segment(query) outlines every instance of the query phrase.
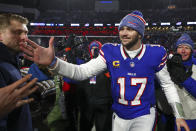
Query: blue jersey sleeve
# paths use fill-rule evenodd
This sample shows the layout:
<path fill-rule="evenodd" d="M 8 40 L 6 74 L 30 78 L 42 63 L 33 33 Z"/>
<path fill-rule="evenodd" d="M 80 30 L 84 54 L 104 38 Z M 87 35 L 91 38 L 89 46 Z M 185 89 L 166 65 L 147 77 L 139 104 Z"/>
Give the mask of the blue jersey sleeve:
<path fill-rule="evenodd" d="M 190 94 L 196 98 L 196 80 L 192 79 L 194 78 L 189 77 L 187 80 L 186 79 L 182 85 Z"/>
<path fill-rule="evenodd" d="M 151 51 L 152 51 L 153 55 L 155 55 L 155 59 L 157 59 L 154 61 L 159 63 L 156 63 L 155 71 L 157 72 L 161 70 L 165 65 L 167 60 L 167 53 L 164 47 L 163 47 L 159 45 L 149 45 L 153 47 Z"/>
<path fill-rule="evenodd" d="M 110 52 L 112 44 L 110 43 L 106 43 L 108 44 L 104 44 L 101 49 L 99 53 L 106 61 L 108 56 L 107 54 L 110 54 Z"/>

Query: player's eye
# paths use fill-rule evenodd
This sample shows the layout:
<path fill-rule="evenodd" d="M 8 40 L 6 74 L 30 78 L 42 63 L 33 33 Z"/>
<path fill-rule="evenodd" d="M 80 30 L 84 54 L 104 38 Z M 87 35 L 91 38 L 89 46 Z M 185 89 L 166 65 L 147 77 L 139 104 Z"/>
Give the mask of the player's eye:
<path fill-rule="evenodd" d="M 127 27 L 127 28 L 128 31 L 132 31 L 133 29 L 129 27 Z"/>

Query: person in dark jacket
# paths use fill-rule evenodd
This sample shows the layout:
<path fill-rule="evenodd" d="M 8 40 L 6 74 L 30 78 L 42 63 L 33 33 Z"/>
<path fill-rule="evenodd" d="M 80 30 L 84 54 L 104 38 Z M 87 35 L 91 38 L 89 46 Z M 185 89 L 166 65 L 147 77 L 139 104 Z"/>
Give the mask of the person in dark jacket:
<path fill-rule="evenodd" d="M 21 16 L 13 14 L 0 14 L 0 87 L 4 87 L 11 84 L 16 81 L 22 78 L 21 75 L 19 68 L 19 62 L 18 58 L 19 58 L 20 49 L 19 44 L 24 43 L 26 43 L 28 30 L 27 28 L 28 20 L 25 18 Z M 31 131 L 33 130 L 32 125 L 32 121 L 29 106 L 30 105 L 26 104 L 16 109 L 11 112 L 6 116 L 0 119 L 0 131 Z"/>
<path fill-rule="evenodd" d="M 92 130 L 94 123 L 95 125 L 96 131 L 111 131 L 112 119 L 112 109 L 111 111 L 112 99 L 110 89 L 110 80 L 109 73 L 105 72 L 86 80 L 79 83 L 77 89 L 79 99 L 80 119 L 80 131 L 91 131 L 91 128 Z M 96 58 L 102 45 L 99 41 L 94 41 L 90 43 L 89 48 L 91 56 L 91 58 Z"/>

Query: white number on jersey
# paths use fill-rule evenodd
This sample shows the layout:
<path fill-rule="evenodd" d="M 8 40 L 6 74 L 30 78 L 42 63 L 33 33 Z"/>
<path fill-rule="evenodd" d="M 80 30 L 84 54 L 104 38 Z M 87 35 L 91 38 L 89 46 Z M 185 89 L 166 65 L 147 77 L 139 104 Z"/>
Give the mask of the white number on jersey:
<path fill-rule="evenodd" d="M 141 100 L 140 99 L 146 87 L 147 79 L 148 78 L 131 78 L 131 87 L 137 87 L 137 84 L 141 84 L 141 86 L 140 86 L 136 95 L 137 96 L 135 96 L 133 101 L 130 102 L 131 106 L 136 106 L 141 104 Z M 118 101 L 121 104 L 128 105 L 128 101 L 126 100 L 125 99 L 125 91 L 126 93 L 125 86 L 125 79 L 124 77 L 120 77 L 117 82 L 118 82 L 120 89 L 120 97 Z"/>

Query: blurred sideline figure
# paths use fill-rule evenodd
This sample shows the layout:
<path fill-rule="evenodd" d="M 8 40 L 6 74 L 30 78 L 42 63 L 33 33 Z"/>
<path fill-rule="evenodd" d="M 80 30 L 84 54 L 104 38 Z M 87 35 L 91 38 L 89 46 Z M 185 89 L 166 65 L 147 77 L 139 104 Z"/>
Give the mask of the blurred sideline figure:
<path fill-rule="evenodd" d="M 108 72 L 104 72 L 96 76 L 91 77 L 91 78 L 84 81 L 78 83 L 77 86 L 76 91 L 77 89 L 77 95 L 80 114 L 80 118 L 79 122 L 80 127 L 80 131 L 91 131 L 91 128 L 92 130 L 94 123 L 95 125 L 96 131 L 111 131 L 112 119 L 112 113 L 111 106 L 112 102 L 111 91 L 110 86 L 111 88 L 110 81 L 110 77 Z M 89 45 L 89 54 L 90 52 L 91 59 L 96 58 L 97 58 L 102 45 L 99 41 L 92 41 Z"/>

